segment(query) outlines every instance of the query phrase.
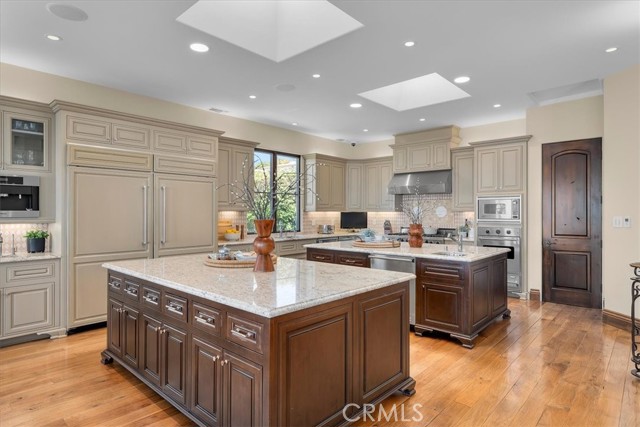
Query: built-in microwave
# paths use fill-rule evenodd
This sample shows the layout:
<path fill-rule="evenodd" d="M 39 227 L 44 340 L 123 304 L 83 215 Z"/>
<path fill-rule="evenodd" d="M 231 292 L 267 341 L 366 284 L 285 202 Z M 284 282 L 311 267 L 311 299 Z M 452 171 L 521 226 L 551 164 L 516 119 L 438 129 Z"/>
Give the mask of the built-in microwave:
<path fill-rule="evenodd" d="M 477 221 L 498 221 L 521 222 L 521 196 L 506 196 L 504 197 L 480 197 L 477 199 L 478 213 Z"/>
<path fill-rule="evenodd" d="M 40 178 L 36 176 L 28 176 L 0 175 L 0 218 L 38 218 L 40 213 L 39 210 L 39 186 Z"/>

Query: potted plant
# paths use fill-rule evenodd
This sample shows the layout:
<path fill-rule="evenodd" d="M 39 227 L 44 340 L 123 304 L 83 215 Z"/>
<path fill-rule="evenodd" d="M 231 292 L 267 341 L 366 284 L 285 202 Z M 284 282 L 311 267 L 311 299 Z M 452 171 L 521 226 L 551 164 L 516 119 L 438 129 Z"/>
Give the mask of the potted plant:
<path fill-rule="evenodd" d="M 25 236 L 27 245 L 27 252 L 30 253 L 45 252 L 45 239 L 49 237 L 49 232 L 42 230 L 31 230 L 26 232 Z"/>
<path fill-rule="evenodd" d="M 403 196 L 403 201 L 401 204 L 402 212 L 406 215 L 409 220 L 409 246 L 418 248 L 422 247 L 423 241 L 423 230 L 422 221 L 424 216 L 427 212 L 428 206 L 428 200 L 426 195 L 417 193 L 417 190 L 414 194 Z"/>

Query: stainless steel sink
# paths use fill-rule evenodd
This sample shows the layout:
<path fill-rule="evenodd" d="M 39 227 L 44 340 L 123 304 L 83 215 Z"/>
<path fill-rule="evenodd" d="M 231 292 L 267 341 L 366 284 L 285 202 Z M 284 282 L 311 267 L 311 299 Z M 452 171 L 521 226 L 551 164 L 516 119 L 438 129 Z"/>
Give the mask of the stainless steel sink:
<path fill-rule="evenodd" d="M 437 255 L 439 255 L 455 257 L 460 257 L 467 256 L 467 254 L 466 253 L 458 252 L 450 252 L 443 251 L 439 252 L 435 252 L 434 254 Z"/>

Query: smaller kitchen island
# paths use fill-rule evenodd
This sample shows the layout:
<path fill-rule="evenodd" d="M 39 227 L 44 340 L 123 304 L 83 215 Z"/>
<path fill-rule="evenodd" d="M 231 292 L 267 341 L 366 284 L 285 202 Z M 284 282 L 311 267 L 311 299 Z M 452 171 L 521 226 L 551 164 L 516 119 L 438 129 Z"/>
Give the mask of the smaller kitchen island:
<path fill-rule="evenodd" d="M 412 395 L 415 382 L 409 375 L 409 283 L 415 276 L 411 274 L 358 269 L 285 258 L 278 258 L 275 273 L 255 273 L 250 269 L 213 268 L 204 265 L 206 254 L 110 262 L 103 265 L 108 270 L 108 327 L 107 348 L 101 357 L 104 364 L 116 361 L 201 426 L 341 426 L 356 418 L 364 404 L 375 404 L 397 391 Z"/>
<path fill-rule="evenodd" d="M 411 295 L 415 333 L 420 336 L 425 332 L 439 331 L 447 333 L 461 342 L 464 347 L 473 348 L 478 334 L 499 316 L 506 318 L 510 317 L 507 294 L 507 248 L 467 246 L 461 251 L 452 250 L 456 245 L 425 244 L 420 248 L 410 248 L 406 242 L 397 247 L 384 248 L 372 247 L 355 247 L 351 241 L 307 245 L 307 260 L 364 267 L 375 267 L 372 261 L 382 257 L 413 262 L 416 279 Z"/>

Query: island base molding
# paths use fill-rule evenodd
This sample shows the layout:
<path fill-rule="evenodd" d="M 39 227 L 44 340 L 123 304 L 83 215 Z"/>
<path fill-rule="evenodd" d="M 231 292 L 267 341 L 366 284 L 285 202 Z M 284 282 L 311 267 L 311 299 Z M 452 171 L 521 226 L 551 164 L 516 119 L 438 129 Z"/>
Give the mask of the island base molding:
<path fill-rule="evenodd" d="M 108 297 L 107 348 L 102 354 L 102 364 L 117 362 L 200 426 L 347 426 L 365 405 L 376 404 L 398 391 L 409 397 L 414 394 L 415 381 L 409 376 L 409 282 L 396 284 L 270 318 L 264 317 L 160 285 L 110 270 L 108 276 Z"/>
<path fill-rule="evenodd" d="M 535 301 L 542 301 L 541 296 L 541 291 L 537 289 L 531 289 L 529 292 L 529 299 Z"/>

